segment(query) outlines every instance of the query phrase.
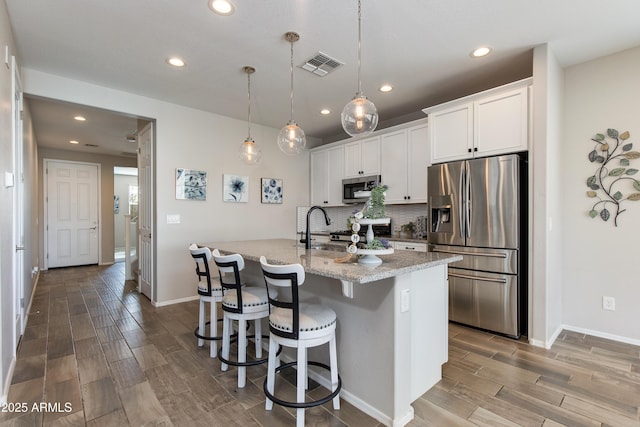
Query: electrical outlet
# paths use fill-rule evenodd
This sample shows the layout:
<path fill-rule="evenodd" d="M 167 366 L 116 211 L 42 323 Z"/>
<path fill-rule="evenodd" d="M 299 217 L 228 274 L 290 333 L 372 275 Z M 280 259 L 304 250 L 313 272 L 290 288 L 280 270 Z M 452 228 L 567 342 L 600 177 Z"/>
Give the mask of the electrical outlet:
<path fill-rule="evenodd" d="M 613 297 L 607 296 L 603 296 L 602 304 L 602 308 L 605 310 L 615 311 L 615 298 Z"/>
<path fill-rule="evenodd" d="M 402 290 L 401 291 L 401 312 L 408 312 L 410 308 L 410 290 L 408 289 L 404 289 Z"/>

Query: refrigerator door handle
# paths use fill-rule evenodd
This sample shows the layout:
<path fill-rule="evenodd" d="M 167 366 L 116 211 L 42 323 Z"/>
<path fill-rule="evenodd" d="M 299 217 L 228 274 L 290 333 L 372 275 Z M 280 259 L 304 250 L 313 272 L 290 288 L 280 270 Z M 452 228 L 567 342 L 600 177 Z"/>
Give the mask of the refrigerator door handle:
<path fill-rule="evenodd" d="M 469 238 L 471 237 L 471 219 L 472 211 L 471 188 L 471 175 L 469 170 L 469 165 L 470 164 L 466 163 L 466 168 L 467 168 L 465 181 L 466 185 L 465 192 L 465 199 L 467 204 L 466 209 L 466 237 Z"/>
<path fill-rule="evenodd" d="M 507 258 L 507 255 L 504 253 L 488 253 L 474 252 L 470 252 L 450 250 L 444 250 L 434 249 L 432 252 L 452 254 L 463 255 L 470 255 L 487 257 L 500 258 Z"/>
<path fill-rule="evenodd" d="M 468 275 L 456 273 L 449 272 L 447 276 L 479 281 L 492 282 L 506 284 L 507 280 L 503 278 L 499 279 L 479 276 Z"/>
<path fill-rule="evenodd" d="M 465 236 L 466 232 L 464 226 L 465 222 L 466 206 L 466 198 L 463 191 L 464 189 L 464 184 L 466 180 L 466 162 L 464 162 L 460 172 L 458 191 L 458 215 L 460 235 Z"/>

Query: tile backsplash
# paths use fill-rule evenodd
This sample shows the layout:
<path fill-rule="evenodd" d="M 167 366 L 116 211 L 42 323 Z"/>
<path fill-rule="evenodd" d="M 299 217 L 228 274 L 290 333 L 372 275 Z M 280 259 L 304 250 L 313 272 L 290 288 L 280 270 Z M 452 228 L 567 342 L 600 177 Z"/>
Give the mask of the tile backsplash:
<path fill-rule="evenodd" d="M 310 219 L 310 228 L 312 232 L 326 232 L 347 230 L 347 218 L 351 216 L 355 210 L 360 210 L 363 204 L 354 204 L 354 205 L 334 207 L 324 207 L 331 221 L 331 225 L 327 226 L 325 222 L 324 215 L 320 212 L 313 212 Z M 399 233 L 401 225 L 411 222 L 415 223 L 418 217 L 427 215 L 427 203 L 421 204 L 393 205 L 386 205 L 386 210 L 387 216 L 391 218 L 391 224 L 393 233 Z M 297 219 L 297 233 L 305 232 L 306 218 L 310 206 L 299 206 L 296 211 Z"/>

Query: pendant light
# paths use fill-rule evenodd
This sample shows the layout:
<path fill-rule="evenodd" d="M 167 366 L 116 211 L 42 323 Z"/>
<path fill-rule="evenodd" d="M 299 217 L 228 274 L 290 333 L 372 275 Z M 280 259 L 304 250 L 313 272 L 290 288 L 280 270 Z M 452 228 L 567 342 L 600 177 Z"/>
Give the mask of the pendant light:
<path fill-rule="evenodd" d="M 285 35 L 285 39 L 290 42 L 291 49 L 290 62 L 291 83 L 290 94 L 290 120 L 280 131 L 277 138 L 278 145 L 281 151 L 289 155 L 297 155 L 303 150 L 306 145 L 306 139 L 304 131 L 297 125 L 293 119 L 293 72 L 294 68 L 293 63 L 293 44 L 300 39 L 299 34 L 292 32 L 287 32 Z"/>
<path fill-rule="evenodd" d="M 344 108 L 341 115 L 341 119 L 343 128 L 350 136 L 357 136 L 366 135 L 374 131 L 378 122 L 378 114 L 375 106 L 363 93 L 361 89 L 361 80 L 360 76 L 361 66 L 361 1 L 358 0 L 358 90 L 355 96 Z"/>
<path fill-rule="evenodd" d="M 246 65 L 242 70 L 247 74 L 248 88 L 248 121 L 247 119 L 248 127 L 248 136 L 240 146 L 239 149 L 239 156 L 245 163 L 250 165 L 257 164 L 261 159 L 262 154 L 258 145 L 251 137 L 251 89 L 250 76 L 255 72 L 255 68 Z"/>

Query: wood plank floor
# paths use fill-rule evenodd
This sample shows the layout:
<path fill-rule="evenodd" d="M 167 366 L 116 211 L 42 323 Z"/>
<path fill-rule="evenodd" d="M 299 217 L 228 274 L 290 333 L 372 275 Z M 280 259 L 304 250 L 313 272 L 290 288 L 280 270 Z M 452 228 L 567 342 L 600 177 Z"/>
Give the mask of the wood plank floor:
<path fill-rule="evenodd" d="M 156 308 L 135 291 L 135 283 L 124 281 L 123 263 L 106 267 L 95 266 L 49 270 L 41 273 L 25 333 L 21 342 L 7 405 L 0 415 L 0 426 L 199 426 L 294 426 L 294 412 L 275 406 L 272 412 L 265 411 L 262 385 L 266 371 L 264 366 L 248 368 L 248 385 L 243 389 L 236 389 L 236 371 L 220 372 L 218 359 L 209 359 L 209 348 L 198 348 L 193 334 L 198 314 L 197 301 Z M 409 426 L 640 426 L 640 347 L 565 331 L 549 351 L 498 336 L 451 324 L 449 362 L 443 367 L 443 380 L 414 403 L 416 417 Z M 343 401 L 341 410 L 335 412 L 329 404 L 307 410 L 307 426 L 377 427 L 380 423 Z M 294 378 L 277 383 L 277 392 L 287 396 L 295 396 Z M 317 396 L 326 391 L 316 384 L 310 384 L 309 396 Z"/>

